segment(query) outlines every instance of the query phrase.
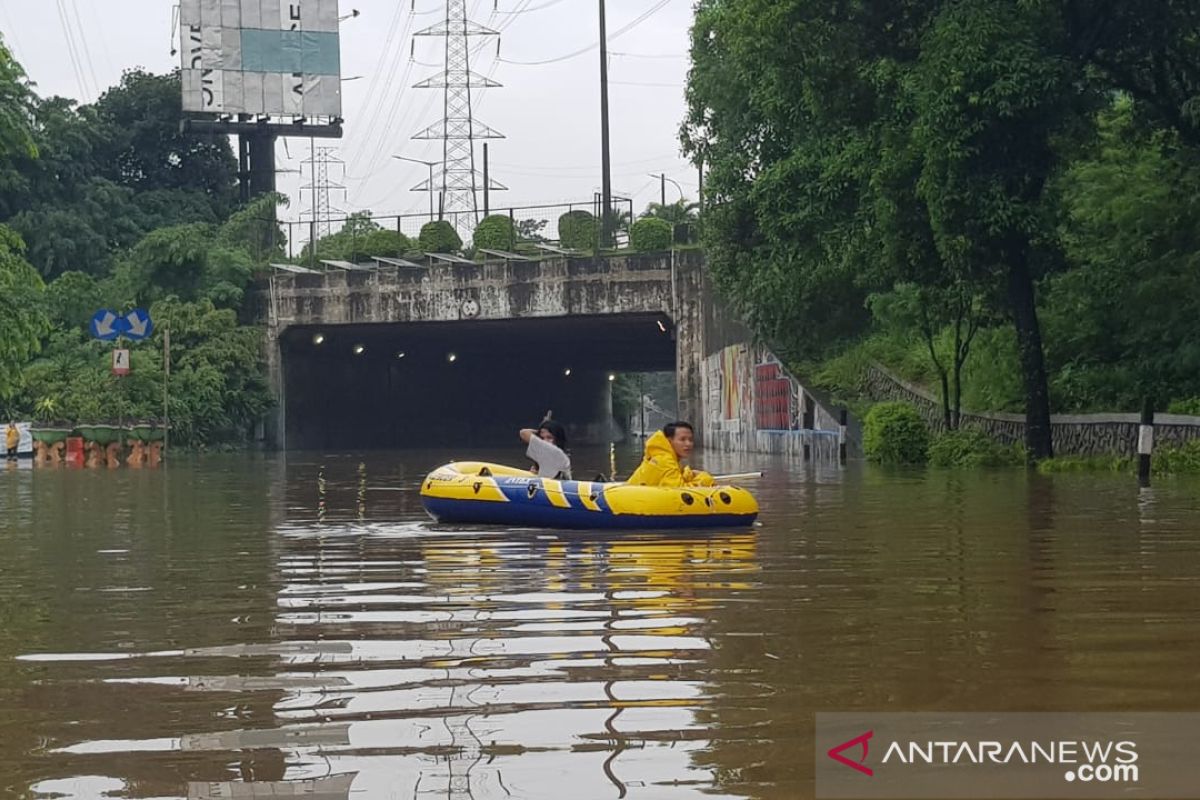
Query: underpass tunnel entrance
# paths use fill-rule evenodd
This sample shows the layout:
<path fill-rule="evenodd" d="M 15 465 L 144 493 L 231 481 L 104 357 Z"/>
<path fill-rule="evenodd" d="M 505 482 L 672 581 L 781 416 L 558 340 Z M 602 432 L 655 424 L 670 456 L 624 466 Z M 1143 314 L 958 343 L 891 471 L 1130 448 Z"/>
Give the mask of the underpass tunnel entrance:
<path fill-rule="evenodd" d="M 613 403 L 615 377 L 628 373 L 675 373 L 676 345 L 672 323 L 663 313 L 503 320 L 292 327 L 281 335 L 286 443 L 287 449 L 349 449 L 512 445 L 518 428 L 536 426 L 548 409 L 567 427 L 571 440 L 580 444 L 608 442 L 614 436 Z"/>

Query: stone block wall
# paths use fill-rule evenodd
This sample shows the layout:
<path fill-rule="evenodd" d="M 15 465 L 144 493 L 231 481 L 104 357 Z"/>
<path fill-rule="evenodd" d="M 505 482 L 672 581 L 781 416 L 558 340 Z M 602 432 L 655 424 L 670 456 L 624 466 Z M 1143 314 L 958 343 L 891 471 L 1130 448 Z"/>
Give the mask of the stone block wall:
<path fill-rule="evenodd" d="M 1107 414 L 1051 415 L 1051 424 L 1055 455 L 1090 456 L 1113 455 L 1136 456 L 1140 414 L 1111 413 Z M 918 409 L 932 430 L 939 432 L 945 430 L 944 417 L 940 400 L 924 390 L 906 382 L 877 365 L 868 369 L 866 385 L 868 395 L 875 401 L 907 401 Z M 1024 442 L 1025 420 L 1024 415 L 1003 413 L 981 413 L 964 411 L 961 416 L 962 425 L 977 428 L 995 440 L 1005 443 Z M 1155 417 L 1154 441 L 1156 447 L 1178 445 L 1194 440 L 1200 440 L 1200 417 L 1160 414 Z"/>

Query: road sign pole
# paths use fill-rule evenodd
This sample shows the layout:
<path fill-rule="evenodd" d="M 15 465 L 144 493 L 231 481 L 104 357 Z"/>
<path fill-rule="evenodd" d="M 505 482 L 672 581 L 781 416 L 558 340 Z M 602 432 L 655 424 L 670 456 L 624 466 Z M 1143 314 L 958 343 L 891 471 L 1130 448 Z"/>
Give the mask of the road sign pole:
<path fill-rule="evenodd" d="M 169 395 L 168 390 L 170 375 L 170 353 L 169 320 L 164 329 L 164 369 L 163 392 L 163 451 L 164 457 L 167 451 L 169 439 L 169 410 L 168 399 Z"/>

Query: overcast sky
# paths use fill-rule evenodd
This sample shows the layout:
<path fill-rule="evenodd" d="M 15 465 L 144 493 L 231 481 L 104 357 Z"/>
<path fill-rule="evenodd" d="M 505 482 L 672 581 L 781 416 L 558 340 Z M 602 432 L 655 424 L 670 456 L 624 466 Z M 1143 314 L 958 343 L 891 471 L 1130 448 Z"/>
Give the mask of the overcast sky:
<path fill-rule="evenodd" d="M 477 93 L 476 118 L 507 136 L 490 144 L 493 177 L 511 190 L 493 195 L 493 206 L 588 201 L 600 187 L 598 0 L 467 0 L 472 19 L 502 32 L 499 60 L 494 42 L 482 46 L 472 67 L 505 85 Z M 441 0 L 341 0 L 341 14 L 357 9 L 361 16 L 342 23 L 342 76 L 363 76 L 343 85 L 346 138 L 341 141 L 318 140 L 318 146 L 334 145 L 345 164 L 345 195 L 331 195 L 331 203 L 348 211 L 369 209 L 378 214 L 426 210 L 427 195 L 408 190 L 426 177 L 427 168 L 390 159 L 394 153 L 431 161 L 441 158 L 441 143 L 411 140 L 413 133 L 438 120 L 442 90 L 410 88 L 440 67 L 442 39 L 417 37 L 414 61 L 409 58 L 413 32 L 434 23 L 445 11 Z M 610 56 L 610 100 L 614 193 L 634 196 L 637 211 L 659 198 L 659 183 L 648 174 L 665 171 L 694 200 L 697 182 L 695 169 L 680 157 L 677 133 L 682 114 L 692 0 L 607 0 Z M 178 65 L 171 53 L 172 0 L 0 0 L 0 30 L 43 97 L 56 94 L 88 101 L 117 81 L 122 70 L 136 66 L 163 73 Z M 279 175 L 280 189 L 293 198 L 286 217 L 294 218 L 311 203 L 299 174 L 285 172 Z M 309 141 L 293 139 L 280 142 L 276 160 L 279 170 L 299 170 L 309 151 Z M 79 54 L 78 70 L 71 60 L 68 34 Z M 654 12 L 625 33 L 616 33 L 648 12 Z M 676 200 L 680 191 L 668 183 L 668 202 Z M 587 52 L 564 60 L 554 60 L 587 47 Z"/>

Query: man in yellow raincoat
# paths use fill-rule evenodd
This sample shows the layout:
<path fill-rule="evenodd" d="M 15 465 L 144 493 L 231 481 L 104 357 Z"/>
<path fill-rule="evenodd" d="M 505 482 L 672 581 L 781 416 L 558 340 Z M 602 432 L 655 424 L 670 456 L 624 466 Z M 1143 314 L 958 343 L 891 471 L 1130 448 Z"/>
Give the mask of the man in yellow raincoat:
<path fill-rule="evenodd" d="M 643 462 L 626 482 L 633 485 L 673 487 L 696 486 L 712 486 L 714 482 L 712 476 L 705 472 L 692 470 L 683 463 L 690 457 L 694 447 L 694 429 L 688 422 L 674 422 L 652 435 L 646 442 Z"/>

